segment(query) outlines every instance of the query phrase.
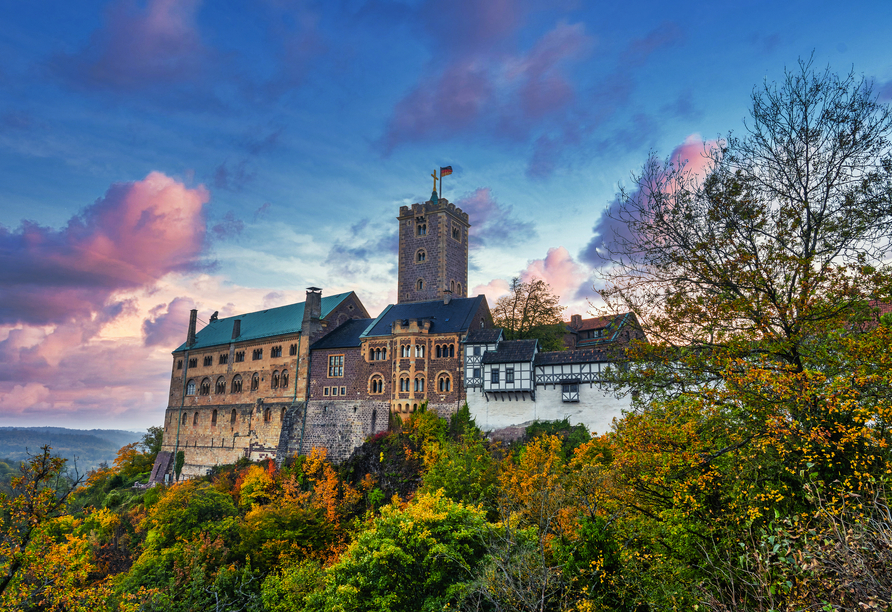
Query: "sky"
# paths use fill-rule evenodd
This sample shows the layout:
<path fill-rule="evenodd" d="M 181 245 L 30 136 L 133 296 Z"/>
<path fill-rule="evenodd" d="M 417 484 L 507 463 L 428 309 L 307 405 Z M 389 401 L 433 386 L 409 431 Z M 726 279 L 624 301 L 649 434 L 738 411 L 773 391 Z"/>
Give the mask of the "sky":
<path fill-rule="evenodd" d="M 172 364 L 171 350 L 185 340 L 189 310 L 196 307 L 201 321 L 304 300 L 306 286 L 322 287 L 324 295 L 355 290 L 373 317 L 396 298 L 396 217 L 400 206 L 429 199 L 436 167 L 451 165 L 455 172 L 443 180 L 443 195 L 471 215 L 470 292 L 497 300 L 513 277 L 547 280 L 571 314 L 585 315 L 598 303 L 599 246 L 612 229 L 608 211 L 650 154 L 698 162 L 705 142 L 743 131 L 753 88 L 782 79 L 785 69 L 810 56 L 816 67 L 864 76 L 882 101 L 892 102 L 892 4 L 886 0 L 858 2 L 605 2 L 596 0 L 308 1 L 92 0 L 27 2 L 0 0 L 0 334 L 0 425 L 143 429 L 163 421 Z"/>

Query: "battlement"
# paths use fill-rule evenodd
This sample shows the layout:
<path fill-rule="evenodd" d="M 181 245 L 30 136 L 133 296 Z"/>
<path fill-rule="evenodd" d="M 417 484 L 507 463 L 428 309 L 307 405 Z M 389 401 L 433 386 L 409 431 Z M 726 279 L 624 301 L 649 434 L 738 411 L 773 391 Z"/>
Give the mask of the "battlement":
<path fill-rule="evenodd" d="M 456 207 L 454 203 L 450 202 L 445 198 L 440 198 L 436 202 L 428 201 L 421 203 L 415 203 L 410 206 L 401 206 L 400 209 L 399 219 L 419 217 L 431 213 L 444 211 L 448 212 L 465 223 L 469 225 L 469 215 L 460 208 Z"/>

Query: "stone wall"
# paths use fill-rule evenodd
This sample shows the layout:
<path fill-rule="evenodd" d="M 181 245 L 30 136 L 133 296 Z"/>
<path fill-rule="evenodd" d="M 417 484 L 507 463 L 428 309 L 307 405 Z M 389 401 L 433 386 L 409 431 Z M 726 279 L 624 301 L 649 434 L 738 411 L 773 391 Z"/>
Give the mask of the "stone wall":
<path fill-rule="evenodd" d="M 258 400 L 255 404 L 194 406 L 187 409 L 169 408 L 166 412 L 162 450 L 172 452 L 178 449 L 184 451 L 185 463 L 182 474 L 187 477 L 204 475 L 208 469 L 216 465 L 232 463 L 243 457 L 258 460 L 276 456 L 283 422 L 291 402 Z"/>
<path fill-rule="evenodd" d="M 375 433 L 386 430 L 388 426 L 389 405 L 387 401 L 362 399 L 332 399 L 327 401 L 317 400 L 310 400 L 305 415 L 303 405 L 297 406 L 293 414 L 288 439 L 283 441 L 279 448 L 287 456 L 309 453 L 314 447 L 326 447 L 330 460 L 337 462 L 347 459 L 356 447 L 360 446 L 367 438 Z"/>
<path fill-rule="evenodd" d="M 469 223 L 467 214 L 445 199 L 400 207 L 399 222 L 398 303 L 415 302 L 443 298 L 443 289 L 450 289 L 455 297 L 466 297 L 467 293 Z M 423 261 L 418 261 L 418 251 L 424 249 L 425 257 Z M 417 284 L 420 278 L 424 283 L 423 289 L 419 290 Z M 423 225 L 426 230 L 421 235 L 418 228 Z M 458 231 L 457 238 L 453 238 L 453 227 Z"/>

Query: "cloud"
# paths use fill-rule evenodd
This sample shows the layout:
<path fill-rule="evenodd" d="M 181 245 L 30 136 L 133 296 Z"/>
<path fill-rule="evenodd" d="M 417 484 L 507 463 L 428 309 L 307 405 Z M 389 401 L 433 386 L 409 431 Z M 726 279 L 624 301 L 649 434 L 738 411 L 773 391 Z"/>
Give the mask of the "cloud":
<path fill-rule="evenodd" d="M 255 222 L 265 217 L 268 212 L 271 208 L 271 204 L 268 202 L 264 202 L 254 213 L 254 218 L 253 216 Z"/>
<path fill-rule="evenodd" d="M 561 305 L 568 307 L 570 313 L 583 313 L 588 310 L 590 301 L 596 297 L 591 287 L 590 272 L 586 265 L 576 262 L 564 246 L 548 248 L 546 256 L 541 259 L 530 260 L 525 268 L 517 275 L 522 282 L 530 282 L 536 280 L 542 280 L 548 284 L 555 295 L 559 296 Z M 490 283 L 474 286 L 469 295 L 485 294 L 491 306 L 501 297 L 510 294 L 510 283 L 504 279 L 493 279 Z"/>
<path fill-rule="evenodd" d="M 588 274 L 572 257 L 565 247 L 561 246 L 548 249 L 547 256 L 542 259 L 532 260 L 520 274 L 521 280 L 525 282 L 540 279 L 546 282 L 552 289 L 554 293 L 562 298 L 562 303 L 566 303 L 576 298 L 579 288 L 588 281 Z"/>
<path fill-rule="evenodd" d="M 641 65 L 655 52 L 665 47 L 679 45 L 684 39 L 684 33 L 678 24 L 668 21 L 661 24 L 643 37 L 635 39 L 630 42 L 622 56 L 621 63 L 626 66 L 637 66 Z"/>
<path fill-rule="evenodd" d="M 238 219 L 232 211 L 227 211 L 223 218 L 217 223 L 212 226 L 211 230 L 215 237 L 221 240 L 233 238 L 240 236 L 245 227 L 244 221 Z"/>
<path fill-rule="evenodd" d="M 396 273 L 399 247 L 399 238 L 396 228 L 389 224 L 385 226 L 373 222 L 368 218 L 363 218 L 351 226 L 346 237 L 337 239 L 331 248 L 326 259 L 326 264 L 332 269 L 331 276 L 347 282 L 373 276 L 373 267 L 381 267 L 375 264 L 384 264 L 387 272 L 378 271 L 377 280 L 391 282 Z"/>
<path fill-rule="evenodd" d="M 505 279 L 495 279 L 486 284 L 474 286 L 468 296 L 485 295 L 490 305 L 494 304 L 498 299 L 510 293 L 510 284 Z"/>
<path fill-rule="evenodd" d="M 50 395 L 50 391 L 46 386 L 34 382 L 30 382 L 23 385 L 14 385 L 10 391 L 6 393 L 0 393 L 0 411 L 7 415 L 21 413 L 26 410 L 30 410 L 44 408 L 49 406 L 47 401 Z"/>
<path fill-rule="evenodd" d="M 879 101 L 883 103 L 887 103 L 892 102 L 892 80 L 879 84 L 877 88 L 877 93 Z"/>
<path fill-rule="evenodd" d="M 537 234 L 534 225 L 529 222 L 522 221 L 513 215 L 513 208 L 499 203 L 492 195 L 490 188 L 484 187 L 463 195 L 455 202 L 456 206 L 467 212 L 473 224 L 470 248 L 476 249 L 499 244 L 505 245 L 516 244 L 519 235 L 527 239 L 535 238 Z"/>
<path fill-rule="evenodd" d="M 225 161 L 215 168 L 213 178 L 214 187 L 233 192 L 241 192 L 248 184 L 254 180 L 256 173 L 248 168 L 248 160 L 244 159 L 237 162 L 231 169 Z"/>
<path fill-rule="evenodd" d="M 130 0 L 123 0 L 110 5 L 104 25 L 95 32 L 84 49 L 74 54 L 57 56 L 55 66 L 69 82 L 77 86 L 133 92 L 154 90 L 157 86 L 191 81 L 206 70 L 211 59 L 211 53 L 203 44 L 195 24 L 195 17 L 200 4 L 200 0 L 149 0 L 144 7 Z"/>
<path fill-rule="evenodd" d="M 187 334 L 190 311 L 196 308 L 196 303 L 189 297 L 177 297 L 168 304 L 161 304 L 149 310 L 149 317 L 142 322 L 142 331 L 145 337 L 144 344 L 148 347 L 154 346 L 171 347 L 178 345 L 180 341 L 184 341 Z"/>
<path fill-rule="evenodd" d="M 593 230 L 594 235 L 580 254 L 580 260 L 595 267 L 601 267 L 610 264 L 610 245 L 616 237 L 621 237 L 626 240 L 631 240 L 632 236 L 627 226 L 618 220 L 622 204 L 620 198 L 616 197 L 601 214 L 595 223 Z M 710 162 L 704 155 L 705 150 L 714 146 L 715 141 L 708 141 L 704 142 L 698 134 L 692 134 L 686 138 L 684 142 L 675 148 L 669 156 L 670 162 L 674 164 L 684 163 L 689 170 L 695 174 L 702 176 L 708 167 Z M 636 190 L 629 196 L 633 198 L 640 192 Z"/>
<path fill-rule="evenodd" d="M 0 303 L 0 324 L 20 322 L 42 324 L 65 321 L 73 317 L 88 317 L 102 309 L 115 291 L 148 285 L 167 273 L 198 269 L 205 238 L 205 224 L 203 206 L 209 199 L 208 191 L 202 186 L 192 189 L 161 173 L 152 172 L 144 180 L 112 185 L 104 196 L 71 219 L 63 229 L 57 231 L 26 220 L 16 231 L 0 225 L 0 286 L 4 286 L 4 296 Z"/>
<path fill-rule="evenodd" d="M 428 77 L 397 103 L 382 140 L 385 151 L 389 152 L 401 144 L 435 138 L 447 138 L 469 133 L 489 135 L 500 139 L 523 140 L 540 123 L 561 114 L 575 98 L 575 90 L 565 72 L 566 66 L 582 58 L 592 46 L 593 40 L 585 33 L 583 24 L 560 23 L 539 39 L 526 54 L 506 54 L 469 47 L 446 64 L 438 76 L 432 79 Z"/>

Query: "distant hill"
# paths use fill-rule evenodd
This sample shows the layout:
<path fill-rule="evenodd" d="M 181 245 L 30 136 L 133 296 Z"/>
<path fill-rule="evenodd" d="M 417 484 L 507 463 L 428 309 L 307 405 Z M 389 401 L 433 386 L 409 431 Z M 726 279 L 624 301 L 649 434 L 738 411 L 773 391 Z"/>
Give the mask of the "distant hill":
<path fill-rule="evenodd" d="M 0 457 L 16 462 L 26 460 L 29 454 L 36 454 L 44 444 L 51 446 L 53 454 L 67 458 L 71 467 L 76 457 L 77 468 L 82 472 L 98 467 L 103 461 L 111 465 L 115 458 L 119 449 L 128 444 L 141 440 L 144 434 L 122 430 L 106 430 L 102 429 L 82 430 L 53 427 L 0 427 Z"/>

